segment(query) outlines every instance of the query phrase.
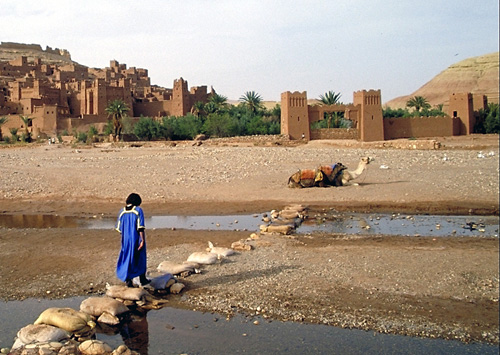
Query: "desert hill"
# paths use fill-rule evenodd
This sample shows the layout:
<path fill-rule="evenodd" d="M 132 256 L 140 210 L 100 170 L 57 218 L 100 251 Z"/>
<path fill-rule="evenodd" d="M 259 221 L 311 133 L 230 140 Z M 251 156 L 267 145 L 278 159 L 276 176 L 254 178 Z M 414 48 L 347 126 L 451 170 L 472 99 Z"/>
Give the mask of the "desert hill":
<path fill-rule="evenodd" d="M 398 97 L 389 101 L 384 104 L 385 107 L 390 107 L 394 109 L 406 107 L 406 103 L 410 97 L 417 96 L 425 97 L 432 106 L 444 103 L 445 107 L 449 100 L 449 96 L 454 93 L 470 92 L 474 94 L 479 94 L 486 95 L 489 102 L 499 103 L 499 52 L 495 52 L 487 55 L 469 58 L 452 65 L 443 71 L 410 95 Z"/>
<path fill-rule="evenodd" d="M 488 96 L 488 102 L 499 103 L 499 52 L 466 59 L 450 66 L 413 93 L 395 98 L 385 103 L 384 106 L 394 108 L 404 108 L 409 98 L 415 96 L 424 96 L 432 106 L 440 104 L 447 104 L 450 94 L 457 92 L 470 92 L 474 94 L 482 94 Z M 43 63 L 63 65 L 70 64 L 81 65 L 72 60 L 68 50 L 48 47 L 44 50 L 39 44 L 24 44 L 9 42 L 0 42 L 0 62 L 7 62 L 25 56 L 31 62 L 36 58 L 41 58 Z M 272 108 L 280 101 L 267 101 L 263 103 L 266 108 Z M 236 99 L 228 103 L 239 104 Z M 316 100 L 311 100 L 310 104 L 316 103 Z"/>
<path fill-rule="evenodd" d="M 73 61 L 72 61 L 70 53 L 66 50 L 57 48 L 53 49 L 47 46 L 45 50 L 38 44 L 24 44 L 9 42 L 0 42 L 0 61 L 7 62 L 23 56 L 27 57 L 28 62 L 32 62 L 36 58 L 41 58 L 42 63 L 63 65 L 70 64 L 79 64 Z"/>

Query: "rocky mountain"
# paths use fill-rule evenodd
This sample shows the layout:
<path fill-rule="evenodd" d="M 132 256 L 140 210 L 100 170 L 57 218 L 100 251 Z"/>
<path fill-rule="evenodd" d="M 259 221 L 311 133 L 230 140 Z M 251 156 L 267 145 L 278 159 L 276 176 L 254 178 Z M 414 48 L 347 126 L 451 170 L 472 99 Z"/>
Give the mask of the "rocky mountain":
<path fill-rule="evenodd" d="M 389 101 L 384 104 L 385 107 L 390 107 L 394 109 L 406 107 L 406 103 L 410 97 L 419 96 L 425 97 L 432 106 L 443 104 L 446 106 L 449 100 L 449 96 L 454 93 L 470 92 L 474 94 L 482 94 L 487 96 L 489 102 L 499 103 L 499 52 L 466 59 L 452 65 L 443 71 L 410 95 L 398 97 Z"/>

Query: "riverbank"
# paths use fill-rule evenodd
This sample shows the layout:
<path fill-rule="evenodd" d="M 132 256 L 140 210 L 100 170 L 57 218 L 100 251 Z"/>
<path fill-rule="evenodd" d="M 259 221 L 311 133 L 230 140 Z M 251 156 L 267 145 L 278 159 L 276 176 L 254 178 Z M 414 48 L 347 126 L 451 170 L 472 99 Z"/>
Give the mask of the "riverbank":
<path fill-rule="evenodd" d="M 266 212 L 296 203 L 308 206 L 313 214 L 332 209 L 374 212 L 498 215 L 498 135 L 496 141 L 475 139 L 476 147 L 454 141 L 453 149 L 409 149 L 370 147 L 329 142 L 291 146 L 268 143 L 251 146 L 246 142 L 206 142 L 201 145 L 156 143 L 133 146 L 124 144 L 74 147 L 54 145 L 6 148 L 0 150 L 0 206 L 3 214 L 55 214 L 85 217 L 110 217 L 117 213 L 129 192 L 136 191 L 143 197 L 146 215 L 210 215 Z M 303 235 L 262 235 L 252 241 L 254 250 L 240 253 L 183 280 L 188 285 L 181 296 L 170 296 L 171 306 L 230 314 L 241 312 L 276 319 L 309 322 L 411 335 L 498 343 L 499 238 L 401 237 L 332 234 Z M 0 232 L 0 298 L 5 300 L 33 297 L 59 298 L 103 292 L 106 282 L 115 283 L 114 267 L 120 241 L 116 232 L 107 230 L 89 230 L 73 228 L 15 229 L 2 228 Z M 205 250 L 208 241 L 225 248 L 257 231 L 199 231 L 158 229 L 148 231 L 148 270 L 152 275 L 161 260 L 184 261 L 191 252 Z M 322 163 L 341 162 L 353 170 L 364 154 L 376 159 L 353 185 L 336 188 L 291 189 L 286 186 L 287 178 L 298 168 L 313 168 Z"/>

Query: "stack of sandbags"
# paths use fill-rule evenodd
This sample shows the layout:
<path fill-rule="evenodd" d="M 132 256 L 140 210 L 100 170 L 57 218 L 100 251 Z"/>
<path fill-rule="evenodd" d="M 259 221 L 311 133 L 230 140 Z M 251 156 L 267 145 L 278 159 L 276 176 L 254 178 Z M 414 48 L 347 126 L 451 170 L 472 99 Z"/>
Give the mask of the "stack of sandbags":
<path fill-rule="evenodd" d="M 28 345 L 32 345 L 48 343 L 59 343 L 61 348 L 63 346 L 63 342 L 69 340 L 71 336 L 71 333 L 60 328 L 51 325 L 41 324 L 31 324 L 24 327 L 18 331 L 16 339 L 11 349 L 11 352 L 17 349 L 24 347 Z M 58 345 L 54 345 L 58 347 Z"/>
<path fill-rule="evenodd" d="M 259 228 L 261 233 L 276 233 L 288 235 L 294 232 L 296 228 L 300 226 L 303 221 L 307 216 L 306 214 L 307 208 L 301 205 L 290 205 L 292 206 L 287 206 L 281 211 L 272 210 L 270 214 L 270 218 L 265 215 L 263 221 L 267 223 L 259 226 Z"/>
<path fill-rule="evenodd" d="M 122 285 L 115 285 L 111 286 L 107 285 L 106 296 L 113 298 L 121 302 L 128 307 L 140 307 L 146 309 L 156 309 L 161 308 L 169 301 L 161 299 L 158 299 L 152 296 L 148 291 L 143 288 L 139 288 L 129 287 Z"/>
<path fill-rule="evenodd" d="M 94 332 L 95 324 L 90 315 L 70 308 L 55 308 L 49 308 L 42 312 L 38 318 L 34 323 L 35 325 L 40 324 L 52 325 L 71 333 L 78 338 L 88 338 L 92 336 Z"/>
<path fill-rule="evenodd" d="M 163 261 L 157 266 L 157 271 L 161 273 L 166 273 L 183 277 L 186 277 L 194 273 L 200 273 L 199 267 L 201 266 L 198 263 L 185 261 L 182 263 L 177 263 L 170 261 Z"/>
<path fill-rule="evenodd" d="M 81 303 L 80 307 L 80 311 L 90 315 L 96 318 L 98 322 L 110 325 L 116 325 L 120 323 L 119 315 L 120 316 L 130 311 L 128 307 L 126 307 L 122 302 L 110 297 L 107 296 L 103 297 L 91 297 L 86 299 Z"/>

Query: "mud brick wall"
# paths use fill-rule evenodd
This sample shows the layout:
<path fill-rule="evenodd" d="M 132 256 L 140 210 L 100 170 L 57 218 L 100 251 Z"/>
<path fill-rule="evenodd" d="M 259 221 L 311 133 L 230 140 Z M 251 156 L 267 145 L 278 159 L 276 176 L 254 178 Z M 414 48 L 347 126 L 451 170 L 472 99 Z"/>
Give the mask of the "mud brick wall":
<path fill-rule="evenodd" d="M 423 117 L 401 118 L 384 118 L 384 139 L 413 138 L 447 136 L 460 135 L 460 119 L 447 116 L 444 117 Z"/>
<path fill-rule="evenodd" d="M 358 129 L 352 128 L 330 128 L 332 129 L 325 128 L 320 129 L 315 129 L 310 132 L 311 135 L 310 140 L 342 139 L 352 139 L 356 140 L 359 138 L 359 134 Z"/>

